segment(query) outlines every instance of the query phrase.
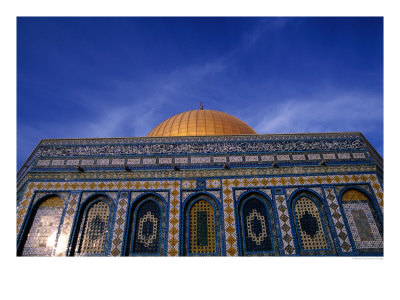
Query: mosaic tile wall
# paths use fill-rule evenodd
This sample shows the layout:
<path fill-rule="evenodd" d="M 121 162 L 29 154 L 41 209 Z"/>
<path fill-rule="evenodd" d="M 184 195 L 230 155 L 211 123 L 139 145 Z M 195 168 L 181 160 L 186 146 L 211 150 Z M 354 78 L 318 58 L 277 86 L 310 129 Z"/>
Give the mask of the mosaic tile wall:
<path fill-rule="evenodd" d="M 383 249 L 383 241 L 373 217 L 370 209 L 368 203 L 344 203 L 343 206 L 349 225 L 355 245 L 357 249 Z"/>
<path fill-rule="evenodd" d="M 122 248 L 124 241 L 124 233 L 128 207 L 128 203 L 137 195 L 147 192 L 161 193 L 167 205 L 166 251 L 160 255 L 177 256 L 180 252 L 180 233 L 181 205 L 185 198 L 191 194 L 181 190 L 193 191 L 200 190 L 211 193 L 222 205 L 223 220 L 221 226 L 223 233 L 221 233 L 222 255 L 233 256 L 239 256 L 238 236 L 237 232 L 238 224 L 235 213 L 236 203 L 241 195 L 248 190 L 261 191 L 272 199 L 278 222 L 276 226 L 281 255 L 300 255 L 296 249 L 290 217 L 288 209 L 288 197 L 297 189 L 304 187 L 315 190 L 326 202 L 326 211 L 334 226 L 331 230 L 337 247 L 338 255 L 354 255 L 358 253 L 352 246 L 351 240 L 352 235 L 357 248 L 364 247 L 373 237 L 377 247 L 383 245 L 382 238 L 380 240 L 373 225 L 363 231 L 356 228 L 359 220 L 370 220 L 371 213 L 364 207 L 354 208 L 343 204 L 343 209 L 349 224 L 349 228 L 345 223 L 335 191 L 335 187 L 353 185 L 368 186 L 373 193 L 371 197 L 375 197 L 382 215 L 383 211 L 383 194 L 381 185 L 376 174 L 351 174 L 288 176 L 219 178 L 206 178 L 200 181 L 196 179 L 140 180 L 57 181 L 36 181 L 28 183 L 17 209 L 17 227 L 18 241 L 21 241 L 21 230 L 26 222 L 25 217 L 30 210 L 37 193 L 49 194 L 55 191 L 65 194 L 68 201 L 63 211 L 65 215 L 61 228 L 56 251 L 56 255 L 65 255 L 68 251 L 67 247 L 74 218 L 77 211 L 82 193 L 92 194 L 97 192 L 112 193 L 117 204 L 115 218 L 112 224 L 111 250 L 110 255 L 115 256 L 123 255 Z M 255 214 L 251 222 L 254 227 L 259 219 Z M 263 232 L 262 228 L 255 233 L 256 239 Z M 150 229 L 155 228 L 147 224 Z M 357 243 L 357 234 L 360 239 Z"/>
<path fill-rule="evenodd" d="M 241 220 L 241 226 L 242 236 L 244 241 L 243 246 L 243 251 L 246 253 L 258 253 L 269 252 L 273 251 L 273 239 L 270 222 L 270 217 L 267 211 L 267 207 L 259 200 L 255 198 L 250 198 L 245 204 L 244 203 L 240 212 Z"/>
<path fill-rule="evenodd" d="M 110 207 L 106 202 L 102 201 L 98 201 L 92 205 L 88 208 L 85 214 L 85 219 L 82 225 L 81 233 L 82 237 L 78 238 L 79 242 L 79 247 L 77 253 L 82 254 L 100 254 L 104 253 L 107 239 L 109 232 L 108 233 L 110 211 Z"/>
<path fill-rule="evenodd" d="M 309 250 L 328 249 L 328 244 L 325 235 L 324 230 L 324 226 L 318 209 L 315 203 L 310 199 L 306 197 L 302 197 L 296 201 L 295 208 L 295 216 L 297 228 L 300 235 L 301 245 L 304 250 Z"/>
<path fill-rule="evenodd" d="M 64 204 L 61 198 L 57 197 L 51 197 L 40 204 L 35 215 L 26 240 L 22 254 L 24 256 L 50 256 L 54 254 L 58 231 L 61 220 Z"/>
<path fill-rule="evenodd" d="M 161 209 L 156 202 L 152 200 L 148 200 L 140 206 L 136 212 L 135 221 L 134 227 L 135 227 L 133 242 L 132 252 L 139 254 L 156 254 L 160 252 L 161 229 L 162 219 L 162 213 Z"/>
<path fill-rule="evenodd" d="M 190 254 L 197 254 L 216 253 L 215 236 L 215 231 L 214 210 L 210 203 L 204 200 L 200 200 L 195 203 L 191 208 L 189 214 L 189 248 Z"/>

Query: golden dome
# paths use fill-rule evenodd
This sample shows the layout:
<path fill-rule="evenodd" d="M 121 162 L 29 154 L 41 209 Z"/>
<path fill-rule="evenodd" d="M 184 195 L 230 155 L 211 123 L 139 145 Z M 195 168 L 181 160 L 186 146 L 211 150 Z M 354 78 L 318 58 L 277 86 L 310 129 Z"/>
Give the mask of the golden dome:
<path fill-rule="evenodd" d="M 200 109 L 198 110 L 193 110 L 184 112 L 171 117 L 158 125 L 148 134 L 148 137 L 186 136 L 200 136 L 223 135 L 255 134 L 257 134 L 251 127 L 242 121 L 235 117 L 223 112 L 212 110 Z"/>

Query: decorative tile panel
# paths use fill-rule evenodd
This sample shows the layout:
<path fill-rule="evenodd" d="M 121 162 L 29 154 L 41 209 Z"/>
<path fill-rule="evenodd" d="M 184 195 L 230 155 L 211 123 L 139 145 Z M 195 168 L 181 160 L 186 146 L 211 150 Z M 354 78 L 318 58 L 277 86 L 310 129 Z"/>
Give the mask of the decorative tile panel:
<path fill-rule="evenodd" d="M 117 256 L 122 255 L 121 251 L 122 247 L 123 236 L 124 232 L 126 215 L 128 210 L 128 203 L 129 201 L 128 196 L 128 192 L 121 192 L 118 201 L 117 211 L 116 215 L 116 219 L 114 225 L 112 241 L 111 248 L 111 255 L 113 256 Z"/>
<path fill-rule="evenodd" d="M 219 179 L 207 179 L 206 182 L 206 187 L 209 188 L 220 188 L 221 186 L 221 180 Z"/>
<path fill-rule="evenodd" d="M 334 153 L 324 153 L 323 155 L 323 159 L 329 160 L 332 159 L 336 159 L 336 157 Z"/>
<path fill-rule="evenodd" d="M 40 160 L 37 162 L 37 166 L 49 166 L 50 164 L 50 160 Z"/>
<path fill-rule="evenodd" d="M 196 180 L 182 180 L 182 189 L 195 189 L 196 187 Z"/>
<path fill-rule="evenodd" d="M 285 255 L 296 255 L 296 250 L 294 244 L 294 240 L 291 225 L 287 206 L 286 199 L 284 195 L 275 195 L 275 199 L 274 199 L 277 210 L 283 246 L 284 251 Z"/>
<path fill-rule="evenodd" d="M 302 248 L 306 250 L 327 249 L 328 247 L 327 241 L 324 232 L 320 216 L 317 207 L 313 201 L 306 197 L 301 197 L 296 201 L 295 210 L 297 227 L 300 234 Z"/>
<path fill-rule="evenodd" d="M 190 254 L 195 254 L 216 253 L 215 232 L 214 211 L 211 204 L 204 200 L 198 200 L 191 208 L 190 213 L 189 244 L 189 248 Z"/>
<path fill-rule="evenodd" d="M 357 249 L 379 249 L 383 248 L 383 241 L 376 224 L 370 209 L 368 203 L 364 202 L 354 203 L 344 203 L 343 201 L 342 205 L 347 218 L 354 242 Z"/>
<path fill-rule="evenodd" d="M 321 159 L 321 158 L 320 154 L 309 154 L 307 155 L 309 160 L 317 160 Z"/>
<path fill-rule="evenodd" d="M 353 157 L 356 159 L 362 159 L 366 158 L 364 153 L 352 153 Z"/>
<path fill-rule="evenodd" d="M 156 163 L 156 159 L 154 158 L 143 158 L 143 164 L 154 164 Z"/>
<path fill-rule="evenodd" d="M 178 255 L 180 207 L 180 185 L 178 180 L 159 180 L 155 181 L 139 180 L 111 181 L 107 180 L 91 181 L 72 181 L 58 180 L 60 181 L 36 182 L 32 182 L 28 183 L 24 193 L 17 209 L 17 232 L 19 232 L 30 202 L 32 201 L 32 197 L 35 192 L 52 190 L 65 191 L 86 191 L 89 193 L 94 190 L 99 191 L 105 191 L 126 189 L 147 190 L 161 189 L 170 190 L 169 222 L 168 241 L 168 255 L 173 256 Z M 225 231 L 227 255 L 232 256 L 237 255 L 237 242 L 233 198 L 233 187 L 240 188 L 280 187 L 284 186 L 287 187 L 308 186 L 309 184 L 328 185 L 335 184 L 370 184 L 382 209 L 383 209 L 383 195 L 382 188 L 375 174 L 333 175 L 322 175 L 273 177 L 242 178 L 222 179 L 222 196 L 224 215 L 224 227 Z M 284 230 L 290 228 L 288 221 L 279 207 L 287 213 L 286 203 L 284 199 L 277 200 L 277 197 L 283 195 L 275 195 L 275 202 L 277 206 L 285 252 L 286 256 L 295 254 L 295 249 L 291 250 L 293 242 L 290 238 L 289 231 Z M 212 183 L 215 179 L 206 179 L 207 188 L 211 188 Z M 75 197 L 80 197 L 77 195 L 71 195 L 71 200 Z M 67 210 L 72 207 L 70 202 Z M 183 186 L 185 181 L 181 181 Z"/>
<path fill-rule="evenodd" d="M 103 166 L 108 165 L 109 165 L 110 160 L 108 159 L 98 159 L 97 161 L 97 165 Z"/>
<path fill-rule="evenodd" d="M 226 250 L 228 256 L 238 256 L 237 235 L 236 236 L 235 219 L 234 208 L 232 187 L 234 180 L 229 179 L 225 179 L 222 181 L 223 197 L 224 223 L 225 232 L 226 240 Z"/>
<path fill-rule="evenodd" d="M 89 140 L 85 140 L 85 145 L 75 145 L 72 140 L 55 141 L 62 145 L 51 145 L 51 142 L 41 143 L 37 151 L 37 157 L 60 156 L 82 156 L 89 155 L 93 153 L 100 153 L 103 155 L 134 155 L 181 154 L 188 153 L 192 154 L 209 153 L 236 153 L 267 152 L 280 151 L 284 152 L 297 151 L 303 151 L 350 150 L 363 150 L 365 145 L 361 136 L 355 137 L 339 138 L 340 134 L 336 134 L 326 143 L 327 135 L 315 136 L 309 136 L 307 140 L 302 136 L 298 134 L 294 136 L 296 140 L 287 140 L 283 137 L 274 136 L 275 141 L 265 135 L 253 136 L 211 138 L 207 137 L 206 142 L 200 138 L 191 138 L 187 137 L 163 139 L 158 139 L 159 142 L 163 143 L 163 147 L 156 143 L 152 143 L 149 141 L 157 141 L 157 139 L 150 140 L 149 138 L 142 140 L 138 138 L 128 139 L 131 143 L 125 144 L 121 143 L 117 148 L 111 145 L 103 144 L 107 139 L 103 139 L 94 143 L 90 143 Z M 177 140 L 183 141 L 186 143 L 173 143 Z M 241 144 L 238 140 L 245 140 Z"/>
<path fill-rule="evenodd" d="M 258 156 L 245 156 L 245 161 L 248 162 L 255 162 L 259 161 L 259 160 Z"/>
<path fill-rule="evenodd" d="M 290 156 L 288 155 L 277 155 L 277 160 L 284 161 L 288 161 L 290 160 Z"/>
<path fill-rule="evenodd" d="M 172 158 L 159 158 L 159 163 L 162 164 L 172 164 Z"/>
<path fill-rule="evenodd" d="M 210 157 L 191 157 L 191 163 L 210 163 Z"/>
<path fill-rule="evenodd" d="M 336 232 L 338 237 L 342 252 L 347 253 L 352 251 L 352 247 L 349 239 L 349 235 L 344 224 L 343 218 L 339 206 L 338 201 L 333 188 L 324 188 L 328 205 L 334 224 Z"/>
<path fill-rule="evenodd" d="M 299 154 L 295 155 L 292 155 L 292 159 L 297 161 L 298 160 L 304 160 L 306 159 L 304 154 Z"/>
<path fill-rule="evenodd" d="M 243 160 L 244 159 L 240 156 L 230 156 L 229 159 L 230 162 L 242 162 Z"/>
<path fill-rule="evenodd" d="M 263 155 L 265 156 L 261 156 L 261 161 L 266 161 L 270 162 L 275 160 L 274 156 L 272 155 Z"/>
<path fill-rule="evenodd" d="M 64 160 L 53 160 L 52 163 L 53 166 L 60 166 L 64 165 Z"/>
<path fill-rule="evenodd" d="M 94 160 L 92 159 L 82 159 L 81 162 L 82 165 L 94 165 Z"/>
<path fill-rule="evenodd" d="M 350 153 L 339 153 L 337 154 L 339 158 L 340 159 L 350 159 Z"/>
<path fill-rule="evenodd" d="M 225 163 L 227 160 L 227 158 L 225 157 L 213 157 L 213 161 L 216 163 Z"/>
<path fill-rule="evenodd" d="M 111 164 L 114 165 L 124 165 L 125 159 L 112 159 Z"/>
<path fill-rule="evenodd" d="M 127 164 L 130 165 L 136 165 L 140 164 L 140 158 L 136 158 L 134 159 L 127 159 Z"/>
<path fill-rule="evenodd" d="M 79 159 L 70 159 L 72 160 L 67 160 L 66 163 L 67 166 L 75 166 L 79 165 Z"/>
<path fill-rule="evenodd" d="M 174 159 L 175 161 L 175 163 L 180 164 L 187 164 L 188 162 L 188 158 L 186 157 L 179 157 Z"/>

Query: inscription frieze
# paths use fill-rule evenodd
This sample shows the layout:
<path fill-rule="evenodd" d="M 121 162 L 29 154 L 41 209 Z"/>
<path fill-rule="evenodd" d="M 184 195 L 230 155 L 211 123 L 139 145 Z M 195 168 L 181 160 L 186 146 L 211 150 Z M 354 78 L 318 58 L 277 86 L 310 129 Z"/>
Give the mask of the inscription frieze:
<path fill-rule="evenodd" d="M 65 156 L 120 155 L 146 155 L 169 154 L 190 154 L 223 153 L 263 152 L 284 151 L 300 151 L 333 150 L 360 150 L 365 149 L 364 142 L 360 139 L 340 139 L 336 140 L 309 140 L 287 141 L 272 141 L 226 142 L 178 143 L 152 144 L 108 145 L 87 145 L 83 146 L 76 145 L 54 146 L 40 146 L 37 155 L 39 157 L 57 156 L 60 157 Z"/>

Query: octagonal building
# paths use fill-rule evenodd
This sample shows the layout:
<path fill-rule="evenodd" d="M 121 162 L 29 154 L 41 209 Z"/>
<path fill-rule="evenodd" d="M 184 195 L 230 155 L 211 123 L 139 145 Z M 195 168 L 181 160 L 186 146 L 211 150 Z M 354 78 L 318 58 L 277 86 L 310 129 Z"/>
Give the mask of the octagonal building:
<path fill-rule="evenodd" d="M 360 132 L 287 134 L 257 134 L 250 126 L 233 116 L 223 112 L 201 109 L 176 114 L 156 126 L 146 137 L 75 139 L 46 139 L 41 141 L 17 174 L 17 256 L 383 256 L 383 160 Z"/>

